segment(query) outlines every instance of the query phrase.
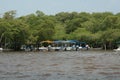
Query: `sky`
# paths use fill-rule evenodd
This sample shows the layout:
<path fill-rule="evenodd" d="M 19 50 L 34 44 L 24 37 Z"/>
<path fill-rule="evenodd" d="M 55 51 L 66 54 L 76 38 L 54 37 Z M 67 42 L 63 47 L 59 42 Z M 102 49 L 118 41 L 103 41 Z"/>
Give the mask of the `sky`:
<path fill-rule="evenodd" d="M 34 13 L 38 10 L 43 12 L 47 15 L 54 15 L 60 12 L 87 12 L 91 13 L 96 12 L 111 12 L 115 14 L 120 12 L 120 0 L 0 0 L 0 15 L 3 15 L 5 12 L 13 10 L 16 10 L 16 14 L 18 14 L 15 16 L 23 16 Z"/>

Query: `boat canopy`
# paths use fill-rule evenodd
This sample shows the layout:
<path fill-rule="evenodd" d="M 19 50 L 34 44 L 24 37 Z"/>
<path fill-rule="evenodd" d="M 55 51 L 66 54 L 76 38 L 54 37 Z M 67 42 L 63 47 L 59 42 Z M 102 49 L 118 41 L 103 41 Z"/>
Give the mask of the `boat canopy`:
<path fill-rule="evenodd" d="M 53 41 L 47 40 L 45 41 L 41 41 L 41 43 L 53 43 Z"/>
<path fill-rule="evenodd" d="M 65 43 L 65 44 L 69 43 L 73 44 L 71 43 L 77 43 L 75 41 L 67 40 L 57 40 L 53 42 L 56 44 Z"/>

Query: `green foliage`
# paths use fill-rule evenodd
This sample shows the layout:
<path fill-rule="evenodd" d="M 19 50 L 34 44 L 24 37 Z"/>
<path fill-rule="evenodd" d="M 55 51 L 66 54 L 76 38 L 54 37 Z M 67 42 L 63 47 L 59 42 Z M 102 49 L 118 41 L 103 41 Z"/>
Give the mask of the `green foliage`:
<path fill-rule="evenodd" d="M 1 47 L 4 41 L 5 37 L 7 38 L 11 38 L 10 35 L 11 35 L 10 28 L 10 24 L 8 23 L 4 20 L 0 20 L 0 42 L 1 46 L 0 44 Z"/>
<path fill-rule="evenodd" d="M 66 38 L 66 36 L 65 27 L 61 24 L 57 24 L 55 27 L 55 31 L 54 29 L 55 32 L 53 36 L 53 40 L 60 40 Z"/>
<path fill-rule="evenodd" d="M 116 16 L 109 16 L 107 17 L 103 20 L 103 22 L 101 26 L 101 30 L 113 29 L 117 29 L 115 28 L 120 29 L 120 18 Z"/>
<path fill-rule="evenodd" d="M 8 48 L 12 48 L 16 50 L 19 50 L 21 45 L 26 44 L 35 44 L 41 42 L 39 41 L 47 40 L 70 39 L 72 39 L 86 42 L 90 44 L 91 46 L 95 47 L 96 45 L 99 46 L 104 46 L 104 48 L 112 49 L 113 48 L 112 46 L 116 44 L 114 43 L 120 41 L 120 13 L 114 14 L 110 13 L 112 12 L 95 13 L 89 14 L 91 13 L 81 12 L 82 13 L 74 12 L 70 12 L 72 13 L 66 12 L 61 12 L 55 15 L 47 15 L 43 13 L 44 12 L 38 10 L 34 13 L 24 16 L 22 16 L 18 18 L 15 17 L 16 13 L 16 11 L 11 11 L 5 12 L 5 13 L 1 19 L 0 17 L 0 47 Z"/>
<path fill-rule="evenodd" d="M 14 10 L 6 12 L 5 12 L 3 16 L 3 18 L 9 20 L 14 19 L 15 15 L 16 15 L 16 11 Z"/>
<path fill-rule="evenodd" d="M 82 20 L 80 18 L 76 18 L 74 19 L 73 19 L 70 21 L 69 22 L 65 28 L 67 34 L 68 34 L 75 31 L 78 27 L 81 27 L 80 21 Z"/>

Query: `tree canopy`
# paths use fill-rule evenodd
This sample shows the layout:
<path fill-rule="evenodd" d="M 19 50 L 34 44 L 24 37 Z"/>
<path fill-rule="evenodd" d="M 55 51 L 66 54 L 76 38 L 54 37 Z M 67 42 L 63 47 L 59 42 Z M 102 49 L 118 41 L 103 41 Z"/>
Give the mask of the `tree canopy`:
<path fill-rule="evenodd" d="M 16 49 L 14 50 L 19 50 L 21 45 L 26 44 L 39 44 L 40 41 L 47 40 L 56 40 L 61 39 L 59 40 L 66 39 L 72 39 L 76 40 L 83 41 L 89 44 L 93 47 L 97 47 L 100 46 L 106 49 L 110 49 L 115 48 L 112 46 L 116 46 L 116 42 L 119 42 L 120 40 L 120 13 L 114 14 L 110 12 L 92 13 L 80 12 L 82 13 L 74 12 L 61 12 L 54 15 L 47 15 L 41 11 L 40 12 L 39 10 L 34 13 L 19 17 L 16 17 L 16 11 L 11 11 L 5 12 L 3 16 L 0 19 L 0 47 L 9 48 Z"/>

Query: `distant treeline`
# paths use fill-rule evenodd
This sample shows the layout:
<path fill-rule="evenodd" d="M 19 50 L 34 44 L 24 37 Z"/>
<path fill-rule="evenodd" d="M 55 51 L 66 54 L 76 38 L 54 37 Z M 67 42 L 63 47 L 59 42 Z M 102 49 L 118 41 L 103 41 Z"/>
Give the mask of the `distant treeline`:
<path fill-rule="evenodd" d="M 87 43 L 92 47 L 101 47 L 105 49 L 112 49 L 116 47 L 117 47 L 117 43 L 120 42 L 120 13 L 114 14 L 110 12 L 106 12 L 96 13 L 98 12 L 93 13 L 81 12 L 80 13 L 76 12 L 61 12 L 54 15 L 47 15 L 45 14 L 41 11 L 37 11 L 34 13 L 26 15 L 27 16 L 16 17 L 16 11 L 7 11 L 9 12 L 5 12 L 1 18 L 0 16 L 0 47 L 13 49 L 18 50 L 20 49 L 21 45 L 25 44 L 30 45 L 32 44 L 40 46 L 39 45 L 39 43 L 44 40 L 77 40 L 82 41 Z"/>

